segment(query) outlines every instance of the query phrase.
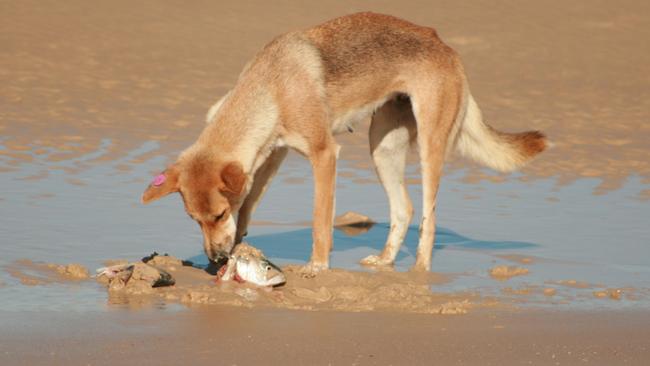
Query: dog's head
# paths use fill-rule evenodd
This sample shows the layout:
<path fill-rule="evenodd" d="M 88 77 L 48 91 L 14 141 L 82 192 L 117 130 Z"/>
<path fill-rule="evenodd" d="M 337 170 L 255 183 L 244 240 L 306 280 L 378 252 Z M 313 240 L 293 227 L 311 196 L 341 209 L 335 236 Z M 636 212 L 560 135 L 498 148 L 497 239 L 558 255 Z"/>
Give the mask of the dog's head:
<path fill-rule="evenodd" d="M 185 209 L 189 216 L 198 222 L 203 232 L 205 253 L 212 261 L 217 261 L 230 253 L 235 243 L 236 226 L 234 216 L 240 206 L 246 190 L 247 177 L 242 168 L 241 164 L 237 162 L 220 162 L 208 159 L 195 158 L 179 161 L 168 168 L 154 179 L 142 195 L 142 202 L 146 204 L 174 192 L 179 192 L 183 200 Z"/>

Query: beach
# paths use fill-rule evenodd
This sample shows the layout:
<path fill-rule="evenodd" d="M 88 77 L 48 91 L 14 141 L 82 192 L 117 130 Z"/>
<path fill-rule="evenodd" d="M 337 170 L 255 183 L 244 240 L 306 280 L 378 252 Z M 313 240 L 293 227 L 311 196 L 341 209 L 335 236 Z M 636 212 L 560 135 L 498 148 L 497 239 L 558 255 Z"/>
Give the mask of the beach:
<path fill-rule="evenodd" d="M 650 353 L 650 251 L 649 247 L 650 187 L 650 5 L 639 1 L 518 2 L 324 1 L 307 5 L 297 1 L 220 3 L 203 1 L 73 2 L 47 1 L 0 2 L 0 238 L 0 364 L 105 364 L 123 362 L 173 364 L 190 361 L 236 364 L 520 364 L 644 364 Z M 359 212 L 377 223 L 363 230 L 335 230 L 330 272 L 306 279 L 293 270 L 310 258 L 313 181 L 309 162 L 292 151 L 255 212 L 246 240 L 287 272 L 288 284 L 270 292 L 238 285 L 222 288 L 205 270 L 201 231 L 183 210 L 182 200 L 176 194 L 144 207 L 139 197 L 152 179 L 201 133 L 209 107 L 234 86 L 240 71 L 256 51 L 279 34 L 308 27 L 337 16 L 367 10 L 394 15 L 436 29 L 441 39 L 460 53 L 475 98 L 488 124 L 502 131 L 542 130 L 554 145 L 517 173 L 498 174 L 454 155 L 447 162 L 437 205 L 437 232 L 431 272 L 421 276 L 407 271 L 415 260 L 422 192 L 416 150 L 410 154 L 405 176 L 416 213 L 393 268 L 361 267 L 359 260 L 382 249 L 391 224 L 387 199 L 374 171 L 368 150 L 368 123 L 336 138 L 342 146 L 338 164 L 336 213 Z M 111 260 L 137 261 L 155 251 L 196 264 L 170 269 L 178 284 L 142 294 L 113 294 L 91 276 Z M 78 277 L 80 267 L 89 273 Z"/>

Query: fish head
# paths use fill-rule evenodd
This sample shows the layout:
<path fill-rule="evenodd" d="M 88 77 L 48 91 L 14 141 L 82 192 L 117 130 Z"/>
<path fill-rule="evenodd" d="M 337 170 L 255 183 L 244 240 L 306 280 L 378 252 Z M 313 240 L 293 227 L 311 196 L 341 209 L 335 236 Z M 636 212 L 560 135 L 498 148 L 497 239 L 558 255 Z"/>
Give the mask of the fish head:
<path fill-rule="evenodd" d="M 261 268 L 263 266 L 264 275 L 266 282 L 266 286 L 275 286 L 283 284 L 286 282 L 286 278 L 282 270 L 271 262 L 265 259 L 260 261 Z"/>
<path fill-rule="evenodd" d="M 237 259 L 237 275 L 242 280 L 260 286 L 276 286 L 286 282 L 286 278 L 281 269 L 266 259 L 264 258 L 255 258 L 241 257 Z"/>

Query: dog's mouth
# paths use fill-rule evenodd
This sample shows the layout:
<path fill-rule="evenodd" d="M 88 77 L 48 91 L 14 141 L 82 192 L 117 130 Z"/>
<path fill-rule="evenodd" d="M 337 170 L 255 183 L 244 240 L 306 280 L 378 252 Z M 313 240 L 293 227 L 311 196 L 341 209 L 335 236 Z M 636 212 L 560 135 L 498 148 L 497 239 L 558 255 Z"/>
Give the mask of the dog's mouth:
<path fill-rule="evenodd" d="M 215 246 L 210 246 L 212 247 L 205 249 L 205 253 L 211 263 L 220 264 L 221 264 L 225 261 L 227 261 L 230 256 L 230 251 L 226 251 L 221 249 L 216 249 L 219 247 Z"/>
<path fill-rule="evenodd" d="M 217 275 L 219 279 L 223 274 L 225 271 L 227 267 L 226 265 L 228 261 L 228 257 L 226 256 L 222 256 L 224 257 L 220 257 L 217 259 L 210 259 L 209 263 L 206 269 L 206 272 L 212 275 Z"/>
<path fill-rule="evenodd" d="M 220 280 L 223 276 L 225 273 L 227 269 L 227 265 L 223 264 L 217 271 L 216 274 L 217 280 Z"/>

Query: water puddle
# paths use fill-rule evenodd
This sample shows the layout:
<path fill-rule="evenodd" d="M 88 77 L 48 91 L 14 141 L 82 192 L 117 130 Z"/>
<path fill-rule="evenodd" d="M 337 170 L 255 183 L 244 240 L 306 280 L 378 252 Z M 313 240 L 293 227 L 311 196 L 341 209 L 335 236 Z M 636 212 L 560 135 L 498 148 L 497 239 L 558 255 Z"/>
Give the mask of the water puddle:
<path fill-rule="evenodd" d="M 444 176 L 439 196 L 437 237 L 431 270 L 451 280 L 429 285 L 432 292 L 444 294 L 469 293 L 479 296 L 499 298 L 501 302 L 521 306 L 554 306 L 578 308 L 647 307 L 650 303 L 650 250 L 647 244 L 650 230 L 645 222 L 650 215 L 650 205 L 638 198 L 638 192 L 648 187 L 637 177 L 630 177 L 622 188 L 602 195 L 592 194 L 600 182 L 596 179 L 583 179 L 561 187 L 553 179 L 526 181 L 525 176 L 516 174 L 501 183 L 484 181 L 478 184 L 464 182 L 461 170 Z M 0 263 L 0 310 L 32 310 L 43 309 L 91 311 L 107 309 L 108 302 L 105 290 L 93 281 L 66 283 L 50 282 L 29 286 L 12 273 L 12 267 L 24 259 L 45 263 L 80 263 L 93 270 L 109 259 L 138 259 L 154 251 L 205 264 L 199 227 L 183 212 L 181 199 L 175 195 L 143 207 L 139 198 L 153 172 L 164 167 L 165 159 L 160 156 L 137 160 L 157 149 L 157 142 L 148 142 L 117 160 L 102 161 L 102 155 L 112 147 L 108 138 L 97 152 L 70 160 L 51 162 L 34 155 L 34 160 L 3 172 L 0 196 L 0 237 L 3 253 Z M 247 240 L 279 265 L 302 264 L 310 257 L 312 232 L 308 226 L 311 217 L 312 183 L 308 164 L 297 156 L 290 156 L 257 210 Z M 357 169 L 343 160 L 337 188 L 337 213 L 357 211 L 379 222 L 368 231 L 352 233 L 335 230 L 331 263 L 334 268 L 362 272 L 375 271 L 358 265 L 360 259 L 382 249 L 388 230 L 388 205 L 383 190 L 370 171 Z M 417 226 L 411 226 L 392 270 L 403 273 L 414 263 L 417 240 Z M 416 211 L 413 223 L 419 222 L 418 209 L 422 190 L 416 183 L 409 188 Z M 496 267 L 507 275 L 500 278 L 490 274 Z M 410 166 L 409 175 L 417 178 L 417 167 Z M 516 276 L 507 274 L 518 269 L 528 270 Z"/>

